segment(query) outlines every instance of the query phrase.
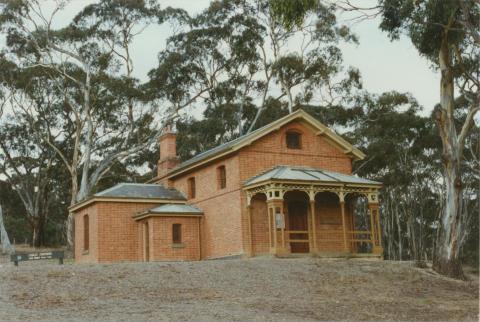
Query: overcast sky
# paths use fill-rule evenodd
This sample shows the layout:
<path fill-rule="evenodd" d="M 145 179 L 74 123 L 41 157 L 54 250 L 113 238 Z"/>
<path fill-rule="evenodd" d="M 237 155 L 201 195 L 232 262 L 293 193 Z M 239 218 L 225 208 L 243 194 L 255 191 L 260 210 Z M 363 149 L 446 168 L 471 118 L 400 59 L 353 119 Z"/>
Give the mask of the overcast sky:
<path fill-rule="evenodd" d="M 366 20 L 351 26 L 352 30 L 359 36 L 360 45 L 342 45 L 345 64 L 359 68 L 363 78 L 364 88 L 373 93 L 380 93 L 393 90 L 412 93 L 425 110 L 424 114 L 429 114 L 433 107 L 438 102 L 439 92 L 439 74 L 432 70 L 427 60 L 421 57 L 408 39 L 402 39 L 391 43 L 386 34 L 378 29 L 379 19 L 375 20 Z M 160 27 L 147 29 L 135 42 L 133 56 L 137 77 L 144 78 L 150 69 L 157 64 L 157 53 L 164 47 L 166 38 L 170 33 L 167 24 Z M 186 9 L 190 14 L 197 13 L 208 6 L 211 0 L 158 0 L 164 8 L 170 6 Z M 93 2 L 93 0 L 73 0 L 57 19 L 56 27 L 69 23 L 73 17 L 77 13 L 86 5 Z M 343 16 L 338 19 L 343 22 L 347 22 L 348 16 Z M 49 1 L 44 1 L 47 10 Z"/>

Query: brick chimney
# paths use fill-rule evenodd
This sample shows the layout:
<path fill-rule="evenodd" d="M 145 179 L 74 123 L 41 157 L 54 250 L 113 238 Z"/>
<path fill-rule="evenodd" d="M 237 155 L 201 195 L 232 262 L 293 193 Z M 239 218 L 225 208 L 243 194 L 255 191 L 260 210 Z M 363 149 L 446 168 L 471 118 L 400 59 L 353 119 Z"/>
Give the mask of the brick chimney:
<path fill-rule="evenodd" d="M 169 125 L 165 127 L 163 134 L 159 137 L 160 154 L 160 158 L 158 162 L 158 177 L 162 177 L 179 164 L 179 159 L 176 154 L 176 133 L 171 129 L 173 128 Z"/>

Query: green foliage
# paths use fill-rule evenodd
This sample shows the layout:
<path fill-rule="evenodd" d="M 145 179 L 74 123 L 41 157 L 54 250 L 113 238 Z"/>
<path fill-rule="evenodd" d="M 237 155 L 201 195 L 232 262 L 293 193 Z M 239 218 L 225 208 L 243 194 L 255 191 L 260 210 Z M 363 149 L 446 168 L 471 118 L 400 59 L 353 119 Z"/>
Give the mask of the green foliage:
<path fill-rule="evenodd" d="M 441 45 L 445 27 L 449 25 L 451 29 L 448 33 L 448 43 L 459 45 L 465 41 L 466 34 L 460 22 L 460 17 L 461 13 L 457 1 L 447 1 L 429 0 L 425 1 L 395 0 L 381 0 L 379 3 L 382 8 L 383 18 L 379 28 L 389 33 L 391 39 L 398 39 L 402 32 L 406 33 L 420 53 L 435 62 L 438 60 L 438 53 Z"/>
<path fill-rule="evenodd" d="M 269 0 L 270 9 L 274 18 L 288 30 L 291 30 L 295 27 L 300 28 L 304 22 L 305 18 L 309 13 L 314 12 L 318 8 L 319 4 L 319 0 Z"/>

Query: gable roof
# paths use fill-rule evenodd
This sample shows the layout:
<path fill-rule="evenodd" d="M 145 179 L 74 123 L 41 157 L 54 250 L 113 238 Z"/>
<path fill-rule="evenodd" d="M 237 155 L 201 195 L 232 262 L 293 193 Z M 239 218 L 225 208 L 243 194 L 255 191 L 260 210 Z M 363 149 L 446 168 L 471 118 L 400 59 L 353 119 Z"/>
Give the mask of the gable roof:
<path fill-rule="evenodd" d="M 191 169 L 198 165 L 205 163 L 234 152 L 248 145 L 266 135 L 278 129 L 289 122 L 300 119 L 306 122 L 318 130 L 315 134 L 324 136 L 330 141 L 343 149 L 344 153 L 349 154 L 356 160 L 360 160 L 364 158 L 365 154 L 344 139 L 339 135 L 320 122 L 302 109 L 298 109 L 292 113 L 247 134 L 239 137 L 233 140 L 201 153 L 188 160 L 183 162 L 167 174 L 166 177 L 172 177 Z"/>
<path fill-rule="evenodd" d="M 379 182 L 370 180 L 351 175 L 348 175 L 336 172 L 320 169 L 315 169 L 306 167 L 290 166 L 277 166 L 264 172 L 245 181 L 244 186 L 248 186 L 270 181 L 304 181 L 308 182 L 353 184 L 370 185 L 374 185 L 376 186 L 383 185 Z"/>
<path fill-rule="evenodd" d="M 94 197 L 105 197 L 128 198 L 156 199 L 177 200 L 186 200 L 185 196 L 180 192 L 176 189 L 166 188 L 162 185 L 158 184 L 148 184 L 126 183 L 119 183 L 119 184 L 95 194 L 94 193 Z"/>

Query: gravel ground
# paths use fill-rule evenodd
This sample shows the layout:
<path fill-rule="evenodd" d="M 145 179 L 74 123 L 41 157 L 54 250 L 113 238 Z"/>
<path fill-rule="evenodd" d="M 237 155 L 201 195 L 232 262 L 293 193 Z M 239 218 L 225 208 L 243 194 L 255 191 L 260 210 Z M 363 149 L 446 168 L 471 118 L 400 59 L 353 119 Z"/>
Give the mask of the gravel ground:
<path fill-rule="evenodd" d="M 249 320 L 264 321 L 361 320 L 420 320 L 425 321 L 448 320 L 478 320 L 478 278 L 465 282 L 439 276 L 428 270 L 417 269 L 407 262 L 355 260 L 328 260 L 308 257 L 291 259 L 256 258 L 245 260 L 222 260 L 195 262 L 170 262 L 81 265 L 68 262 L 62 266 L 53 261 L 22 262 L 18 268 L 5 261 L 0 261 L 0 320 L 135 321 L 188 321 L 244 321 Z"/>

